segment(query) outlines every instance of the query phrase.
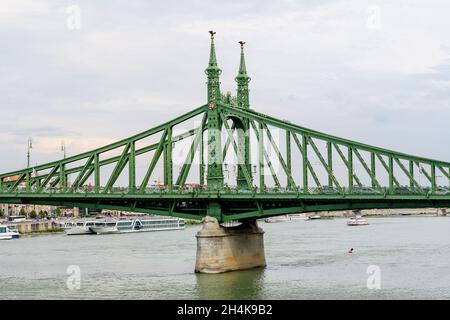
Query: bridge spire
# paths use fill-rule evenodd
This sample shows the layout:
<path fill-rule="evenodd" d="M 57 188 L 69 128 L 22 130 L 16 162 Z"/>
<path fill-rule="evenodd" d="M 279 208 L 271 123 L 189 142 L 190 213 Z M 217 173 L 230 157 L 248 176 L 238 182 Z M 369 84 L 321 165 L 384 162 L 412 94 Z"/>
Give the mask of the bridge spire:
<path fill-rule="evenodd" d="M 221 101 L 220 82 L 219 77 L 222 71 L 217 64 L 214 41 L 215 31 L 209 31 L 211 38 L 211 45 L 209 63 L 205 72 L 207 76 L 207 98 L 208 106 L 206 126 L 208 132 L 207 183 L 209 190 L 223 190 L 224 182 L 222 163 L 221 131 L 222 123 L 218 109 L 218 105 Z M 211 208 L 208 210 L 208 214 L 220 219 L 220 204 L 212 204 Z"/>
<path fill-rule="evenodd" d="M 250 105 L 249 104 L 249 90 L 248 85 L 251 79 L 247 73 L 245 61 L 244 48 L 245 42 L 239 41 L 240 46 L 241 50 L 240 63 L 238 74 L 235 79 L 238 85 L 237 92 L 237 106 L 242 108 L 249 109 Z"/>
<path fill-rule="evenodd" d="M 220 82 L 219 77 L 223 71 L 218 67 L 216 55 L 215 51 L 214 36 L 217 33 L 213 31 L 209 31 L 211 38 L 210 54 L 208 66 L 205 72 L 208 78 L 207 84 L 208 86 L 208 93 L 207 98 L 209 103 L 215 100 L 218 101 L 220 100 Z"/>

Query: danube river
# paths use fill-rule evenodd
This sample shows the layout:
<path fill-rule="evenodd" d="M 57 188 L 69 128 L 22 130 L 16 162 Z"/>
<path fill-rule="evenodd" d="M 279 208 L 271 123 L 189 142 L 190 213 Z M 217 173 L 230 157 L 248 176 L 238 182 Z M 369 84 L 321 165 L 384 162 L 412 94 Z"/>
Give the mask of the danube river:
<path fill-rule="evenodd" d="M 368 218 L 370 226 L 348 227 L 345 219 L 302 221 L 259 224 L 265 229 L 266 268 L 215 275 L 197 274 L 193 272 L 195 262 L 196 246 L 195 234 L 201 226 L 188 226 L 186 230 L 115 235 L 67 236 L 60 234 L 24 237 L 18 240 L 0 241 L 0 299 L 221 299 L 450 299 L 450 217 L 410 217 Z M 353 253 L 347 253 L 350 247 L 354 248 Z"/>

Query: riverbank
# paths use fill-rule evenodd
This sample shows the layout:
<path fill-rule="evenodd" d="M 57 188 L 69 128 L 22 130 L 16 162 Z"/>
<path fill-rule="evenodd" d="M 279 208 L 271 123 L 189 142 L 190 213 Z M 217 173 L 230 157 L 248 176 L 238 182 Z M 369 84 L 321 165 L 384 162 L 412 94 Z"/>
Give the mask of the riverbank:
<path fill-rule="evenodd" d="M 21 235 L 34 234 L 41 234 L 54 233 L 63 232 L 64 230 L 60 221 L 58 221 L 51 219 L 53 220 L 35 220 L 16 222 L 7 223 L 7 225 L 18 231 Z"/>
<path fill-rule="evenodd" d="M 361 216 L 374 217 L 379 217 L 402 216 L 446 216 L 449 210 L 446 208 L 420 208 L 418 209 L 380 209 L 360 210 L 359 213 Z M 309 216 L 319 215 L 323 218 L 342 218 L 354 216 L 354 212 L 351 210 L 347 210 L 343 211 L 328 211 L 306 214 Z"/>

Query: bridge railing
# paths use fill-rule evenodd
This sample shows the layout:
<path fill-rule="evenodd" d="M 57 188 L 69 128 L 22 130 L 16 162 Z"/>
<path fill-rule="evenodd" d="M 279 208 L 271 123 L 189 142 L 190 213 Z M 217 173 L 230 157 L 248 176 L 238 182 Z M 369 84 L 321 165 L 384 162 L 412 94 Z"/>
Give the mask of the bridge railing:
<path fill-rule="evenodd" d="M 221 191 L 210 191 L 205 187 L 195 187 L 197 188 L 175 186 L 171 189 L 165 186 L 152 186 L 148 187 L 143 190 L 131 189 L 127 187 L 113 187 L 106 192 L 106 187 L 101 187 L 97 190 L 91 186 L 85 186 L 78 188 L 69 190 L 58 187 L 48 187 L 38 191 L 36 187 L 29 189 L 26 187 L 18 187 L 14 194 L 41 194 L 45 195 L 54 194 L 75 194 L 108 195 L 197 195 L 214 193 L 218 193 L 232 195 L 243 195 L 254 196 L 258 194 L 279 195 L 318 195 L 343 196 L 354 195 L 363 196 L 384 195 L 382 196 L 393 195 L 406 195 L 413 196 L 415 195 L 428 196 L 432 194 L 437 195 L 450 195 L 450 188 L 447 186 L 439 186 L 433 191 L 430 187 L 416 188 L 408 186 L 402 186 L 394 187 L 392 194 L 388 187 L 382 187 L 381 190 L 368 186 L 362 186 L 356 185 L 352 188 L 344 187 L 339 189 L 335 187 L 325 185 L 320 187 L 311 187 L 306 190 L 299 186 L 295 189 L 286 187 L 269 187 L 261 190 L 257 187 L 250 189 L 240 189 L 236 187 L 226 187 Z M 0 192 L 0 194 L 9 194 L 8 189 L 4 187 Z"/>
<path fill-rule="evenodd" d="M 252 196 L 257 194 L 322 195 L 338 196 L 343 195 L 449 195 L 449 187 L 440 185 L 438 177 L 450 181 L 450 163 L 396 152 L 336 137 L 305 128 L 252 111 L 218 103 L 217 108 L 229 139 L 223 149 L 219 148 L 220 155 L 218 159 L 224 158 L 228 147 L 233 150 L 238 160 L 242 155 L 233 133 L 233 127 L 226 123 L 234 117 L 247 121 L 249 130 L 257 139 L 258 163 L 253 173 L 251 169 L 253 162 L 246 164 L 238 163 L 238 171 L 247 182 L 248 188 L 225 185 L 222 190 L 220 184 L 216 191 L 210 191 L 205 184 L 209 164 L 203 161 L 210 147 L 204 136 L 209 136 L 207 118 L 208 106 L 200 107 L 165 124 L 119 142 L 69 158 L 6 174 L 0 174 L 0 194 L 100 194 L 104 195 L 119 194 L 156 194 L 160 195 L 173 194 L 193 195 L 215 193 Z M 181 166 L 178 179 L 174 175 L 172 152 L 175 143 L 190 137 L 194 138 L 188 146 L 185 162 Z M 202 116 L 201 125 L 177 135 L 173 135 L 173 126 L 196 116 Z M 151 185 L 156 165 L 163 160 L 164 185 Z M 199 179 L 193 184 L 188 184 L 187 179 L 194 164 L 192 160 L 199 153 Z M 137 177 L 136 158 L 143 154 L 150 164 L 145 168 L 143 177 Z M 281 129 L 284 142 L 280 144 L 271 132 L 273 128 Z M 123 187 L 117 182 L 124 174 L 128 174 L 128 185 Z M 101 170 L 108 166 L 114 167 L 111 174 Z M 269 148 L 275 155 L 275 161 L 267 155 Z M 272 177 L 273 187 L 265 182 Z M 316 173 L 316 168 L 320 168 L 323 174 Z M 274 168 L 274 161 L 280 166 Z M 359 164 L 359 172 L 354 168 Z M 294 165 L 294 159 L 300 163 Z"/>

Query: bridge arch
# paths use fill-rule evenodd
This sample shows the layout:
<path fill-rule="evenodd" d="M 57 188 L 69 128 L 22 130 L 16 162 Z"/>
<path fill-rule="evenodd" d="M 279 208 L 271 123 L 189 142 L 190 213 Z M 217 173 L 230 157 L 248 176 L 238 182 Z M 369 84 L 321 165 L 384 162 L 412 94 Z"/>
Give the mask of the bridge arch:
<path fill-rule="evenodd" d="M 233 151 L 234 157 L 237 170 L 235 182 L 238 190 L 253 188 L 252 165 L 251 161 L 250 138 L 250 133 L 249 122 L 247 119 L 234 115 L 228 115 L 224 118 L 227 122 L 231 122 L 230 130 L 234 140 L 234 136 L 236 132 L 235 146 L 231 146 L 232 142 L 228 132 L 225 137 L 227 137 L 224 149 L 224 160 L 225 162 L 226 155 L 229 151 L 230 148 L 235 150 Z M 224 171 L 229 171 L 228 164 L 224 162 Z"/>

